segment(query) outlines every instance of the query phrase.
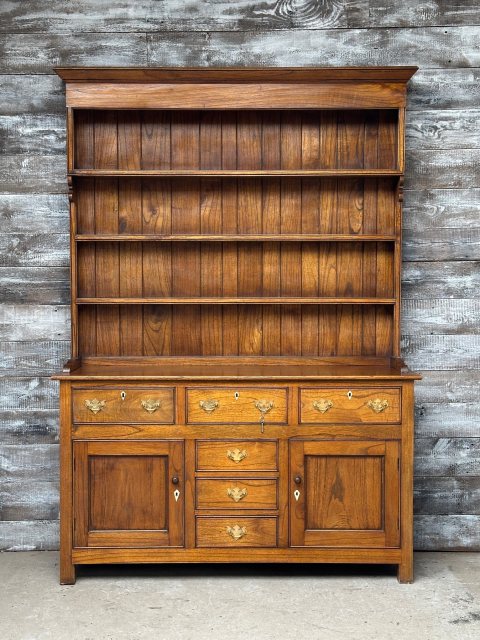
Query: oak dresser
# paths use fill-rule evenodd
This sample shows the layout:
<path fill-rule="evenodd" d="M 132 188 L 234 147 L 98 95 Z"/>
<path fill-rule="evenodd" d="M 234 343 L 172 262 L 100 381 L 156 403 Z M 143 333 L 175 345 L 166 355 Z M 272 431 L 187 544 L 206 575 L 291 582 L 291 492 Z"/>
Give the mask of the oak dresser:
<path fill-rule="evenodd" d="M 412 582 L 413 383 L 420 377 L 407 369 L 400 357 L 401 224 L 406 86 L 416 67 L 366 68 L 186 69 L 57 68 L 66 83 L 69 188 L 71 227 L 72 358 L 59 375 L 61 416 L 61 583 L 74 584 L 76 565 L 104 563 L 182 563 L 197 562 L 380 563 L 396 565 L 400 582 Z"/>

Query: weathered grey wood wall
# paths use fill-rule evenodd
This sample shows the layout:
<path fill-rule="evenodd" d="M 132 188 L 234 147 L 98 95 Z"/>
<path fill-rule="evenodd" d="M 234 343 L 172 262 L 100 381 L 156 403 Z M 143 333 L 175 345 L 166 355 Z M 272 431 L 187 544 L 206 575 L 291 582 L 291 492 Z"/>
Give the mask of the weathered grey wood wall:
<path fill-rule="evenodd" d="M 58 545 L 58 443 L 57 386 L 47 378 L 66 359 L 69 351 L 67 200 L 65 193 L 65 132 L 63 86 L 51 70 L 54 65 L 192 66 L 223 65 L 382 65 L 415 64 L 421 68 L 411 84 L 407 129 L 408 169 L 405 204 L 403 353 L 410 365 L 425 374 L 417 388 L 416 493 L 416 547 L 423 549 L 480 548 L 480 215 L 480 27 L 479 0 L 352 0 L 207 0 L 111 0 L 107 3 L 100 0 L 3 0 L 0 4 L 0 223 L 0 342 L 2 379 L 0 389 L 0 549 L 52 549 Z"/>

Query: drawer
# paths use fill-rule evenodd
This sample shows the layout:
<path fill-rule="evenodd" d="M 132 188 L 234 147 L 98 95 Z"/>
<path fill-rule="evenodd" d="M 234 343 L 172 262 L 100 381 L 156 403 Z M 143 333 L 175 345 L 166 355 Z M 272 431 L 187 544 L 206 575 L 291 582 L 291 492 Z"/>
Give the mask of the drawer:
<path fill-rule="evenodd" d="M 196 547 L 277 547 L 277 518 L 273 517 L 196 517 Z"/>
<path fill-rule="evenodd" d="M 277 480 L 273 479 L 237 478 L 226 479 L 196 478 L 196 507 L 202 509 L 278 509 L 277 494 Z"/>
<path fill-rule="evenodd" d="M 360 423 L 398 423 L 401 419 L 401 390 L 397 388 L 351 388 L 347 387 L 327 388 L 318 387 L 314 388 L 300 389 L 300 423 L 332 423 L 337 424 Z"/>
<path fill-rule="evenodd" d="M 196 471 L 231 471 L 238 472 L 238 470 L 247 471 L 276 471 L 278 467 L 277 442 L 265 440 L 222 440 L 197 441 L 196 448 Z"/>
<path fill-rule="evenodd" d="M 174 390 L 170 388 L 106 388 L 72 389 L 73 403 L 73 422 L 92 423 L 160 423 L 170 424 L 174 422 Z"/>
<path fill-rule="evenodd" d="M 279 388 L 209 388 L 193 388 L 187 389 L 186 401 L 187 405 L 187 422 L 193 424 L 213 424 L 252 423 L 258 424 L 263 414 L 266 423 L 273 424 L 287 424 L 287 389 Z"/>

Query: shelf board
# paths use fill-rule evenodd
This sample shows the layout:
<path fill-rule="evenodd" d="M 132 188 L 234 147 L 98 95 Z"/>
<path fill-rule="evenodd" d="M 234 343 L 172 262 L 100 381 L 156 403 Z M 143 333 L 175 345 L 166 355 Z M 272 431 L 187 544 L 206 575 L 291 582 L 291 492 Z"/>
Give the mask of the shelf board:
<path fill-rule="evenodd" d="M 371 297 L 367 298 L 329 297 L 325 298 L 315 297 L 190 297 L 186 298 L 178 297 L 164 297 L 160 298 L 154 297 L 129 298 L 111 297 L 80 297 L 76 299 L 76 303 L 80 305 L 87 305 L 148 304 L 176 305 L 197 304 L 225 305 L 242 304 L 260 304 L 264 305 L 299 304 L 317 305 L 330 304 L 334 305 L 339 304 L 366 305 L 393 305 L 397 302 L 395 298 L 383 298 Z"/>
<path fill-rule="evenodd" d="M 394 242 L 397 238 L 393 235 L 370 234 L 366 235 L 330 234 L 214 234 L 107 234 L 77 234 L 74 239 L 78 242 L 141 242 L 145 241 L 154 242 L 180 242 L 191 241 L 200 242 L 204 241 L 213 242 L 283 242 L 287 241 L 292 242 Z"/>
<path fill-rule="evenodd" d="M 357 177 L 379 177 L 402 176 L 403 172 L 396 169 L 341 169 L 307 170 L 296 169 L 282 170 L 238 170 L 188 169 L 166 170 L 127 170 L 77 169 L 68 173 L 69 176 L 78 177 L 346 177 L 350 176 Z"/>

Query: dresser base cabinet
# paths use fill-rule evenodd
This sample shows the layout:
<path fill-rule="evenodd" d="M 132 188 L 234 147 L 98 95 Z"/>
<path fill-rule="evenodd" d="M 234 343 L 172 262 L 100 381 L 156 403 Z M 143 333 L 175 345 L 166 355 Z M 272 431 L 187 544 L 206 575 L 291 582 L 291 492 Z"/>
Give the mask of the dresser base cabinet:
<path fill-rule="evenodd" d="M 73 584 L 77 565 L 99 563 L 282 562 L 297 563 L 384 563 L 397 566 L 400 582 L 412 581 L 413 384 L 420 377 L 409 371 L 401 357 L 401 281 L 405 119 L 407 84 L 416 67 L 368 67 L 362 68 L 179 69 L 175 68 L 56 68 L 66 85 L 67 177 L 70 212 L 71 298 L 71 359 L 54 379 L 60 381 L 61 531 L 61 583 Z"/>
<path fill-rule="evenodd" d="M 108 423 L 108 404 L 97 410 L 105 398 L 138 393 L 132 382 L 84 382 L 84 403 L 94 399 L 88 420 L 78 420 L 77 394 L 78 383 L 62 380 L 62 447 L 61 582 L 67 584 L 74 583 L 76 564 L 132 562 L 306 562 L 333 563 L 344 562 L 397 564 L 400 582 L 412 581 L 412 501 L 413 381 L 404 379 L 374 383 L 379 402 L 390 397 L 392 383 L 398 397 L 398 421 L 387 425 L 375 418 L 376 409 L 368 406 L 374 384 L 349 380 L 343 391 L 346 399 L 352 396 L 353 417 L 350 424 L 301 422 L 300 418 L 306 407 L 302 388 L 308 384 L 310 406 L 339 394 L 337 383 L 325 384 L 286 382 L 275 389 L 276 397 L 286 398 L 286 424 L 279 424 L 260 413 L 257 423 L 251 423 L 251 406 L 234 413 L 234 423 L 187 425 L 188 409 L 192 390 L 199 394 L 198 404 L 208 399 L 228 404 L 248 395 L 253 406 L 258 395 L 268 404 L 273 385 L 258 382 L 253 391 L 242 382 L 226 381 L 223 386 L 173 381 L 168 383 L 175 391 L 172 424 L 155 423 L 155 411 L 146 422 L 131 422 L 132 405 L 127 402 Z M 153 397 L 166 387 L 148 381 Z M 366 411 L 372 413 L 372 421 L 365 422 Z M 367 399 L 360 407 L 354 397 Z"/>

